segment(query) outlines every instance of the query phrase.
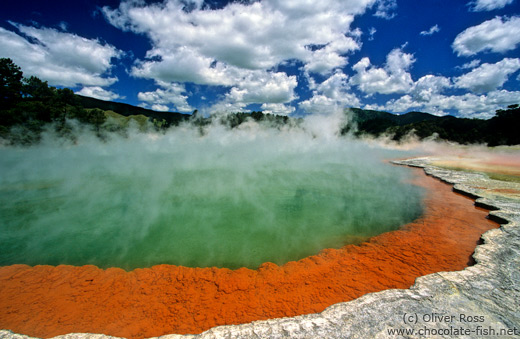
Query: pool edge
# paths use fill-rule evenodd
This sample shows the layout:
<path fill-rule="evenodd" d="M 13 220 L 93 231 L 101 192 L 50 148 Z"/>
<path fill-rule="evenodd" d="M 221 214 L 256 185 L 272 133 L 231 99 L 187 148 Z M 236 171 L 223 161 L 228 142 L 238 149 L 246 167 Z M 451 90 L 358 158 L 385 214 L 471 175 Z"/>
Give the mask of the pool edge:
<path fill-rule="evenodd" d="M 396 289 L 370 293 L 352 301 L 334 304 L 320 313 L 259 321 L 238 325 L 229 325 L 215 327 L 198 335 L 165 335 L 160 338 L 272 338 L 303 338 L 326 337 L 330 338 L 357 337 L 390 337 L 390 331 L 408 329 L 411 337 L 419 336 L 426 330 L 453 334 L 454 330 L 470 331 L 470 336 L 478 336 L 485 329 L 516 331 L 516 335 L 520 334 L 520 312 L 515 300 L 520 300 L 520 200 L 491 199 L 482 195 L 481 188 L 474 187 L 475 180 L 486 180 L 483 175 L 443 169 L 430 165 L 431 158 L 426 157 L 393 162 L 397 164 L 423 168 L 425 173 L 453 185 L 455 191 L 476 197 L 476 203 L 496 209 L 489 212 L 490 218 L 508 222 L 499 228 L 488 231 L 482 235 L 483 243 L 475 248 L 474 257 L 476 264 L 461 271 L 435 273 L 417 278 L 411 289 Z M 53 337 L 61 339 L 97 339 L 114 337 L 98 334 L 75 333 Z M 7 330 L 0 330 L 0 339 L 23 339 L 32 337 L 13 333 Z M 437 321 L 443 316 L 449 316 L 449 321 Z"/>

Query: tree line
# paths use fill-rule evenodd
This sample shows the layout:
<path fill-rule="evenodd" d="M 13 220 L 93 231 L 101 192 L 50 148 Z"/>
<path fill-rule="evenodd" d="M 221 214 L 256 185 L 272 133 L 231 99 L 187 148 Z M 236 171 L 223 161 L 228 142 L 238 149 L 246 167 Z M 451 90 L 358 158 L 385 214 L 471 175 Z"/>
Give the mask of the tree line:
<path fill-rule="evenodd" d="M 9 140 L 13 143 L 29 144 L 38 141 L 44 128 L 51 123 L 56 132 L 62 136 L 71 135 L 72 129 L 70 122 L 73 118 L 87 125 L 98 133 L 107 118 L 101 109 L 85 109 L 81 104 L 78 98 L 71 89 L 65 88 L 59 89 L 48 85 L 48 83 L 34 76 L 24 77 L 21 69 L 10 58 L 0 58 L 0 137 Z"/>
<path fill-rule="evenodd" d="M 389 136 L 396 141 L 400 141 L 411 135 L 424 139 L 434 136 L 440 139 L 455 142 L 461 144 L 485 144 L 489 146 L 508 145 L 520 145 L 520 108 L 518 104 L 508 106 L 505 110 L 501 109 L 496 111 L 494 116 L 489 120 L 479 119 L 459 118 L 451 116 L 440 117 L 425 113 L 413 112 L 402 115 L 393 115 L 389 113 L 354 109 L 354 120 L 357 124 L 356 136 L 370 135 L 376 137 L 383 135 Z"/>
<path fill-rule="evenodd" d="M 14 144 L 29 144 L 39 141 L 43 130 L 50 127 L 60 136 L 74 138 L 72 121 L 79 121 L 101 137 L 107 132 L 119 131 L 124 127 L 107 124 L 107 116 L 104 111 L 113 111 L 126 117 L 141 115 L 147 117 L 152 127 L 159 130 L 187 121 L 200 127 L 210 124 L 215 118 L 230 128 L 234 128 L 251 119 L 277 128 L 290 123 L 297 125 L 300 121 L 292 118 L 259 112 L 246 113 L 240 112 L 214 117 L 204 118 L 195 110 L 192 115 L 168 112 L 158 112 L 117 102 L 109 102 L 77 95 L 69 88 L 56 88 L 34 76 L 24 77 L 21 69 L 10 58 L 0 58 L 0 138 L 7 140 Z M 421 112 L 412 112 L 401 115 L 356 108 L 350 109 L 353 114 L 351 121 L 343 127 L 341 134 L 352 134 L 358 137 L 369 136 L 378 137 L 382 135 L 390 136 L 394 141 L 402 141 L 411 134 L 423 139 L 433 136 L 462 144 L 513 145 L 520 144 L 520 105 L 509 105 L 506 110 L 498 110 L 490 120 L 461 118 L 450 116 L 440 117 Z"/>
<path fill-rule="evenodd" d="M 164 130 L 172 126 L 185 122 L 201 127 L 211 124 L 214 119 L 218 119 L 219 123 L 234 129 L 249 119 L 259 122 L 267 123 L 273 126 L 278 126 L 288 123 L 290 118 L 259 112 L 245 113 L 241 112 L 215 117 L 202 117 L 196 109 L 192 115 L 173 112 L 159 112 L 122 103 L 106 101 L 74 94 L 72 90 L 67 88 L 58 88 L 49 86 L 47 82 L 33 76 L 24 77 L 21 69 L 10 58 L 0 58 L 0 138 L 8 141 L 13 144 L 31 144 L 39 141 L 43 130 L 50 127 L 60 136 L 74 139 L 73 127 L 73 121 L 78 121 L 95 132 L 99 137 L 103 138 L 107 132 L 124 132 L 125 126 L 107 123 L 107 116 L 116 113 L 121 116 L 128 117 L 145 116 L 148 120 L 150 128 L 157 130 Z"/>

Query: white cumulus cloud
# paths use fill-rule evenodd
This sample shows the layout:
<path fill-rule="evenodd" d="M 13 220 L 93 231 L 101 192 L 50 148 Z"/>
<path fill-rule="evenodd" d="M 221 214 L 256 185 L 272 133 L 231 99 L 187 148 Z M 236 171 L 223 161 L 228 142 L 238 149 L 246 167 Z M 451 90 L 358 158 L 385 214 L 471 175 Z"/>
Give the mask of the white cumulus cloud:
<path fill-rule="evenodd" d="M 433 26 L 428 30 L 419 32 L 421 33 L 419 34 L 425 36 L 433 35 L 435 33 L 439 32 L 440 30 L 439 26 L 437 24 Z"/>
<path fill-rule="evenodd" d="M 25 75 L 37 76 L 55 86 L 108 86 L 117 81 L 117 77 L 110 77 L 110 70 L 112 66 L 112 60 L 122 57 L 122 52 L 111 45 L 105 44 L 96 39 L 87 39 L 74 34 L 43 27 L 39 28 L 12 23 L 23 35 L 5 29 L 0 27 L 0 55 L 11 58 L 15 63 L 21 67 Z"/>
<path fill-rule="evenodd" d="M 298 98 L 294 90 L 298 84 L 296 76 L 289 76 L 283 72 L 271 72 L 259 70 L 253 71 L 245 71 L 236 69 L 236 76 L 240 75 L 240 81 L 235 82 L 236 85 L 231 88 L 223 100 L 214 104 L 210 109 L 210 113 L 217 112 L 232 112 L 245 111 L 246 106 L 253 103 L 280 104 L 288 103 Z"/>
<path fill-rule="evenodd" d="M 303 0 L 273 0 L 232 2 L 219 9 L 212 9 L 202 1 L 184 0 L 166 0 L 162 2 L 148 4 L 141 1 L 123 0 L 117 8 L 104 7 L 103 12 L 106 18 L 113 26 L 147 36 L 152 46 L 143 59 L 136 61 L 131 70 L 132 76 L 170 83 L 192 82 L 196 84 L 228 87 L 229 91 L 221 101 L 213 105 L 214 110 L 240 110 L 252 103 L 269 104 L 286 104 L 297 98 L 294 91 L 298 84 L 296 77 L 277 71 L 277 67 L 286 63 L 300 63 L 305 73 L 331 74 L 348 63 L 347 55 L 361 48 L 359 29 L 350 29 L 356 15 L 362 14 L 379 0 Z M 396 1 L 385 0 L 390 5 L 385 9 Z"/>
<path fill-rule="evenodd" d="M 78 91 L 75 93 L 84 96 L 91 97 L 102 100 L 109 101 L 110 101 L 121 98 L 121 96 L 116 93 L 104 89 L 98 86 L 91 86 L 87 87 L 83 87 L 80 91 Z"/>
<path fill-rule="evenodd" d="M 360 101 L 355 94 L 350 91 L 350 86 L 347 75 L 340 71 L 337 71 L 327 79 L 318 85 L 315 84 L 313 79 L 311 77 L 311 85 L 314 89 L 312 97 L 304 101 L 300 102 L 299 107 L 309 113 L 331 114 L 346 107 L 357 107 L 360 105 Z"/>
<path fill-rule="evenodd" d="M 359 48 L 358 43 L 349 37 L 342 37 L 344 38 L 339 38 L 335 41 L 328 44 L 324 47 L 313 52 L 311 56 L 307 59 L 307 63 L 304 68 L 308 72 L 312 72 L 324 74 L 329 72 L 334 69 L 344 67 L 348 61 L 346 57 L 341 55 Z"/>
<path fill-rule="evenodd" d="M 494 64 L 485 63 L 474 69 L 468 73 L 454 79 L 455 87 L 464 88 L 476 93 L 481 93 L 495 90 L 503 86 L 504 83 L 508 80 L 509 76 L 517 71 L 520 67 L 520 59 L 516 58 L 506 58 L 501 61 Z"/>
<path fill-rule="evenodd" d="M 470 62 L 466 63 L 461 66 L 456 66 L 456 68 L 461 69 L 472 69 L 480 65 L 481 61 L 482 60 L 476 59 Z"/>
<path fill-rule="evenodd" d="M 494 64 L 485 63 L 479 66 L 480 61 L 472 62 L 467 68 L 474 68 L 464 75 L 450 79 L 444 76 L 428 75 L 422 77 L 415 82 L 405 94 L 398 98 L 391 99 L 383 104 L 373 104 L 365 105 L 364 109 L 371 109 L 402 113 L 413 110 L 426 112 L 438 115 L 445 115 L 451 112 L 455 112 L 460 116 L 465 117 L 488 118 L 492 117 L 497 109 L 502 109 L 512 104 L 520 102 L 520 91 L 499 90 L 512 74 L 520 69 L 520 58 L 506 58 Z M 473 93 L 450 95 L 443 93 L 454 88 L 467 89 Z"/>
<path fill-rule="evenodd" d="M 169 111 L 169 107 L 167 105 L 157 104 L 153 104 L 151 107 L 152 110 L 164 112 Z"/>
<path fill-rule="evenodd" d="M 408 70 L 415 61 L 412 54 L 405 53 L 400 49 L 394 49 L 387 55 L 387 59 L 383 68 L 372 67 L 369 57 L 364 57 L 352 67 L 356 74 L 350 79 L 350 83 L 357 86 L 360 90 L 370 95 L 376 93 L 386 94 L 399 93 L 406 93 L 413 87 L 413 81 Z"/>
<path fill-rule="evenodd" d="M 378 0 L 377 2 L 376 11 L 374 15 L 377 17 L 383 18 L 389 20 L 393 18 L 398 14 L 394 13 L 397 8 L 397 0 Z"/>
<path fill-rule="evenodd" d="M 433 97 L 441 93 L 445 89 L 451 87 L 451 83 L 450 79 L 442 76 L 426 75 L 417 80 L 414 84 L 410 92 L 411 97 L 414 101 L 421 102 L 427 102 L 431 101 Z"/>
<path fill-rule="evenodd" d="M 251 103 L 286 103 L 292 101 L 297 98 L 294 91 L 297 85 L 297 80 L 295 76 L 288 76 L 286 73 L 280 72 L 275 73 L 260 71 L 248 72 L 241 82 L 231 89 L 227 96 L 231 100 L 236 102 Z"/>
<path fill-rule="evenodd" d="M 457 35 L 452 45 L 453 50 L 460 56 L 469 56 L 474 55 L 480 52 L 487 51 L 502 53 L 516 49 L 518 44 L 520 44 L 520 17 L 515 16 L 510 18 L 498 17 L 484 22 L 476 26 L 470 27 Z"/>
<path fill-rule="evenodd" d="M 265 103 L 261 105 L 261 109 L 264 113 L 268 114 L 283 115 L 288 115 L 294 112 L 295 111 L 295 107 L 289 105 L 276 103 Z"/>
<path fill-rule="evenodd" d="M 428 102 L 420 102 L 415 100 L 409 95 L 405 95 L 397 99 L 392 99 L 383 105 L 365 105 L 366 109 L 384 110 L 392 112 L 405 112 L 413 109 L 438 115 L 446 115 L 452 110 L 456 111 L 460 117 L 477 118 L 489 118 L 493 116 L 496 110 L 505 108 L 509 105 L 520 102 L 520 91 L 497 90 L 484 94 L 479 95 L 471 93 L 467 93 L 463 95 L 448 95 L 436 94 L 432 96 Z"/>
<path fill-rule="evenodd" d="M 233 73 L 235 68 L 242 70 L 268 70 L 287 60 L 299 60 L 306 64 L 308 70 L 322 73 L 347 64 L 344 54 L 360 48 L 357 38 L 351 34 L 350 26 L 355 15 L 363 13 L 376 0 L 354 0 L 350 1 L 330 0 L 319 1 L 271 0 L 248 3 L 231 3 L 220 9 L 210 9 L 192 1 L 168 0 L 163 3 L 146 5 L 136 1 L 123 1 L 116 10 L 106 7 L 102 10 L 110 23 L 125 30 L 147 35 L 151 40 L 153 47 L 147 54 L 146 58 L 138 62 L 133 70 L 133 75 L 167 81 L 189 81 L 200 84 L 230 85 L 229 73 Z M 310 46 L 324 46 L 316 50 Z"/>
<path fill-rule="evenodd" d="M 183 94 L 186 90 L 184 85 L 176 83 L 169 83 L 159 82 L 160 88 L 150 92 L 138 92 L 138 99 L 146 103 L 144 107 L 152 107 L 152 109 L 160 111 L 168 111 L 170 108 L 166 105 L 173 104 L 176 110 L 184 113 L 191 112 L 195 109 L 189 105 L 187 101 L 188 97 Z"/>
<path fill-rule="evenodd" d="M 377 31 L 376 29 L 377 28 L 371 27 L 368 32 L 369 34 L 368 40 L 371 41 L 373 41 L 374 40 L 374 36 Z"/>
<path fill-rule="evenodd" d="M 489 11 L 497 9 L 500 9 L 512 3 L 515 0 L 474 0 L 476 1 L 472 1 L 467 5 L 469 5 L 471 10 L 476 12 L 483 11 Z"/>

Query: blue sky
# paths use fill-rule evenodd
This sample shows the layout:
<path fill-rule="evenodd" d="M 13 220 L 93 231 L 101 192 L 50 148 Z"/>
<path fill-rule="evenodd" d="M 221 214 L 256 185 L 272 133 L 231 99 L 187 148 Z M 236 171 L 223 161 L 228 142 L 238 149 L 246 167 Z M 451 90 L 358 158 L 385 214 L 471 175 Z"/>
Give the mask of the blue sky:
<path fill-rule="evenodd" d="M 438 115 L 453 114 L 458 116 L 488 118 L 498 109 L 520 102 L 520 0 L 263 0 L 257 1 L 175 0 L 153 1 L 131 0 L 24 1 L 6 0 L 0 13 L 0 57 L 9 57 L 22 68 L 26 76 L 35 75 L 54 86 L 71 88 L 77 93 L 102 99 L 118 101 L 158 110 L 190 113 L 195 109 L 205 113 L 261 110 L 265 112 L 288 115 L 326 114 L 349 106 L 400 113 L 423 111 Z"/>

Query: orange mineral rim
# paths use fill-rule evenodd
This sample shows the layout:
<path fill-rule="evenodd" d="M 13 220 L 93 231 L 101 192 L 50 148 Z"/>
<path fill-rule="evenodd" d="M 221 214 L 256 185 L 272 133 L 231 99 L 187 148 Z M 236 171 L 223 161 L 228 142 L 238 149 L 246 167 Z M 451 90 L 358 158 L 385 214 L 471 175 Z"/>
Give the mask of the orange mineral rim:
<path fill-rule="evenodd" d="M 318 254 L 280 266 L 270 263 L 263 264 L 258 269 L 192 268 L 170 265 L 161 265 L 127 272 L 119 268 L 101 269 L 94 266 L 36 266 L 16 265 L 0 267 L 0 327 L 32 336 L 47 338 L 73 332 L 101 333 L 118 337 L 143 338 L 175 333 L 200 333 L 214 326 L 245 323 L 250 321 L 320 312 L 330 305 L 355 299 L 367 293 L 396 288 L 409 288 L 416 278 L 433 272 L 461 270 L 471 264 L 471 256 L 483 232 L 499 225 L 486 218 L 487 211 L 476 207 L 471 199 L 452 192 L 451 186 L 423 174 L 422 169 L 414 169 L 413 183 L 426 188 L 424 216 L 396 230 L 379 235 L 360 245 L 348 245 L 338 249 L 325 249 Z"/>

